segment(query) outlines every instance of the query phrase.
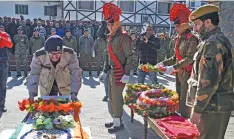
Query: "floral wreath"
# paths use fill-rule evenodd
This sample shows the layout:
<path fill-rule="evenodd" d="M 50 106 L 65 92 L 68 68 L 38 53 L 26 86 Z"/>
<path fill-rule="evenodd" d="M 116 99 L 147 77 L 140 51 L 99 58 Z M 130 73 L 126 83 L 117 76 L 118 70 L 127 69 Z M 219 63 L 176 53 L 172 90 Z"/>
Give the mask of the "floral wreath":
<path fill-rule="evenodd" d="M 155 66 L 157 65 L 154 66 L 148 63 L 146 64 L 141 64 L 137 67 L 140 69 L 145 72 L 165 72 L 166 70 L 167 69 L 163 66 Z"/>

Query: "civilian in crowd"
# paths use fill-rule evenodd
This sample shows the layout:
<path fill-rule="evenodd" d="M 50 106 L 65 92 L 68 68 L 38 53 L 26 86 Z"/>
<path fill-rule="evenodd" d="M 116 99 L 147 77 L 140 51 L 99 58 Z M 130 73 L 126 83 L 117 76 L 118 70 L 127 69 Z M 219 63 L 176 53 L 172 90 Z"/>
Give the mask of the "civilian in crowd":
<path fill-rule="evenodd" d="M 41 36 L 45 38 L 46 36 L 46 29 L 43 27 L 41 22 L 39 20 L 37 23 L 37 27 L 35 28 L 37 28 L 39 32 L 39 36 Z"/>
<path fill-rule="evenodd" d="M 71 35 L 71 31 L 72 30 L 68 29 L 66 30 L 66 34 L 63 38 L 64 46 L 66 46 L 73 49 L 76 53 L 77 52 L 76 48 L 77 50 L 77 43 L 76 38 Z"/>
<path fill-rule="evenodd" d="M 36 26 L 37 28 L 37 21 L 39 21 L 35 18 L 36 19 L 32 19 L 34 20 L 33 23 L 30 28 L 31 32 L 30 38 L 32 35 L 33 37 L 33 31 Z"/>
<path fill-rule="evenodd" d="M 18 34 L 14 36 L 14 37 L 13 41 L 14 39 L 15 49 L 16 66 L 17 73 L 16 77 L 20 77 L 21 75 L 21 69 L 22 71 L 21 67 L 23 64 L 24 77 L 27 77 L 28 63 L 27 64 L 28 49 L 29 43 L 28 39 L 26 35 L 23 35 L 23 30 L 21 26 L 17 28 L 17 32 Z"/>
<path fill-rule="evenodd" d="M 56 33 L 56 29 L 55 28 L 51 28 L 51 33 L 50 34 L 52 35 L 48 35 L 47 38 L 51 37 L 49 36 L 58 35 Z"/>
<path fill-rule="evenodd" d="M 56 30 L 56 34 L 60 36 L 60 37 L 64 37 L 64 30 L 60 27 L 58 21 L 55 25 Z"/>
<path fill-rule="evenodd" d="M 85 64 L 88 63 L 88 66 L 89 76 L 92 76 L 92 69 L 91 71 L 92 66 L 91 62 L 92 62 L 93 44 L 93 39 L 90 35 L 89 37 L 89 33 L 87 29 L 84 30 L 84 35 L 80 37 L 79 42 L 79 46 L 80 60 L 80 64 L 82 69 L 84 70 Z"/>
<path fill-rule="evenodd" d="M 12 43 L 9 35 L 5 32 L 3 32 L 4 28 L 5 27 L 1 26 L 0 33 L 0 65 L 0 112 L 6 112 L 7 110 L 6 106 L 5 108 L 6 91 L 6 85 L 8 76 L 9 62 L 8 48 L 12 48 L 13 44 Z"/>
<path fill-rule="evenodd" d="M 37 50 L 41 49 L 44 45 L 45 40 L 44 37 L 40 36 L 39 35 L 39 30 L 36 28 L 35 27 L 33 34 L 33 35 L 30 40 L 29 46 L 29 50 L 31 50 L 30 53 L 30 55 L 34 54 Z"/>
<path fill-rule="evenodd" d="M 160 40 L 154 36 L 153 32 L 153 28 L 152 25 L 148 25 L 147 28 L 146 32 L 140 35 L 141 36 L 137 39 L 136 46 L 139 51 L 139 64 L 145 64 L 150 63 L 148 64 L 156 65 L 157 63 L 157 50 L 161 49 L 160 48 Z M 155 72 L 145 72 L 139 69 L 138 70 L 138 83 L 144 83 L 146 75 L 148 74 L 151 80 L 152 84 L 158 84 L 157 77 L 157 73 Z"/>
<path fill-rule="evenodd" d="M 51 22 L 48 20 L 46 20 L 46 26 L 45 27 L 46 31 L 47 35 L 46 33 L 47 36 L 51 35 L 51 28 L 53 28 L 53 22 Z"/>
<path fill-rule="evenodd" d="M 20 22 L 23 22 L 21 23 L 22 25 L 24 36 L 25 34 L 28 38 L 29 40 L 30 38 L 30 33 L 31 35 L 30 28 L 30 27 L 26 25 L 26 21 L 24 20 Z"/>
<path fill-rule="evenodd" d="M 46 23 L 45 24 L 45 20 L 43 20 L 41 21 L 42 27 L 45 27 Z"/>

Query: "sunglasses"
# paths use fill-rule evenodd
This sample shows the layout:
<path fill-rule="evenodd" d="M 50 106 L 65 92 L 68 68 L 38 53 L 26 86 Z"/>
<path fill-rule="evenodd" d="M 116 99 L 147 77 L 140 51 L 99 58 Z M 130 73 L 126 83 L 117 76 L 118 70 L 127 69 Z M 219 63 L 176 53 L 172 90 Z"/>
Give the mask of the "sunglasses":
<path fill-rule="evenodd" d="M 107 23 L 107 26 L 113 26 L 115 24 L 111 23 Z"/>

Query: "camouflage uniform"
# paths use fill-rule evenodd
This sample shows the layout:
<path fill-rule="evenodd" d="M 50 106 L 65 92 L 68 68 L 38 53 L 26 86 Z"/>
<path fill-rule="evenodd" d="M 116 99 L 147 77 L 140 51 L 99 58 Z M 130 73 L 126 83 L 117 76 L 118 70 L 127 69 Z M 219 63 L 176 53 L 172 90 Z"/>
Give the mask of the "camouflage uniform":
<path fill-rule="evenodd" d="M 159 51 L 158 49 L 157 57 L 157 61 L 160 62 L 164 61 L 168 52 L 167 51 L 168 45 L 167 47 L 168 43 L 167 40 L 163 39 L 160 39 L 160 46 L 161 44 Z"/>
<path fill-rule="evenodd" d="M 167 46 L 167 58 L 168 58 L 172 57 L 175 53 L 174 54 L 175 40 L 173 39 L 169 39 L 169 42 Z"/>
<path fill-rule="evenodd" d="M 71 36 L 69 37 L 71 38 L 69 38 L 65 36 L 64 38 L 63 36 L 64 46 L 66 46 L 73 49 L 76 53 L 77 51 L 77 41 L 75 37 Z"/>
<path fill-rule="evenodd" d="M 136 45 L 136 40 L 132 40 L 132 44 L 133 54 L 133 59 L 134 71 L 137 71 L 139 59 L 139 56 L 138 51 Z"/>
<path fill-rule="evenodd" d="M 179 49 L 179 51 L 183 59 L 180 61 L 177 59 L 175 54 L 170 58 L 162 62 L 166 66 L 171 65 L 175 65 L 173 66 L 175 70 L 179 70 L 176 74 L 176 90 L 180 96 L 179 111 L 183 117 L 189 118 L 190 116 L 191 110 L 192 109 L 187 106 L 186 105 L 186 99 L 188 86 L 187 81 L 189 78 L 190 74 L 185 68 L 190 65 L 193 64 L 193 57 L 197 49 L 196 49 L 199 42 L 198 41 L 197 37 L 194 35 L 188 30 L 182 34 L 180 38 L 178 38 L 178 35 L 176 39 L 179 39 L 179 45 L 178 43 Z"/>
<path fill-rule="evenodd" d="M 101 68 L 104 62 L 106 48 L 107 44 L 106 45 L 106 40 L 103 39 L 99 37 L 99 38 L 96 39 L 94 43 L 94 47 L 93 45 L 95 53 L 95 58 L 97 62 L 98 72 L 99 75 L 100 71 L 102 71 L 102 68 Z"/>
<path fill-rule="evenodd" d="M 16 66 L 17 74 L 20 75 L 21 73 L 21 67 L 23 64 L 23 71 L 27 73 L 28 67 L 27 59 L 28 53 L 28 48 L 29 44 L 28 39 L 26 35 L 18 36 L 20 35 L 15 35 L 13 40 L 15 45 L 15 50 Z"/>

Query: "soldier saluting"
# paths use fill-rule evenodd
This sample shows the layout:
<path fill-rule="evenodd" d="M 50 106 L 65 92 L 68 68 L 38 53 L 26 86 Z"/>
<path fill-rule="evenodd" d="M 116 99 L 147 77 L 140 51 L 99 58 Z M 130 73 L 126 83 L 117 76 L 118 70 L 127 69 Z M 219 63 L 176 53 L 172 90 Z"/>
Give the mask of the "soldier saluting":
<path fill-rule="evenodd" d="M 191 116 L 191 122 L 197 125 L 200 132 L 200 136 L 199 139 L 223 139 L 228 125 L 231 113 L 234 107 L 233 103 L 234 99 L 233 86 L 234 72 L 234 68 L 233 64 L 234 60 L 234 53 L 233 48 L 230 42 L 226 36 L 222 33 L 219 26 L 219 16 L 218 14 L 219 8 L 213 5 L 207 5 L 200 7 L 190 14 L 190 19 L 194 24 L 194 30 L 199 33 L 201 40 L 202 40 L 198 46 L 198 50 L 194 56 L 194 62 L 192 74 L 189 80 L 188 100 L 189 104 L 193 106 L 193 110 Z"/>
<path fill-rule="evenodd" d="M 171 9 L 170 14 L 170 21 L 174 21 L 175 29 L 178 35 L 176 36 L 174 49 L 175 51 L 175 55 L 168 59 L 158 64 L 159 65 L 165 65 L 167 70 L 166 69 L 165 74 L 171 74 L 175 70 L 179 70 L 176 74 L 176 90 L 179 94 L 180 98 L 179 107 L 179 111 L 181 115 L 187 118 L 191 117 L 190 116 L 191 108 L 187 106 L 186 105 L 186 99 L 188 87 L 187 81 L 189 78 L 192 70 L 193 58 L 194 55 L 197 49 L 196 49 L 199 42 L 197 38 L 194 34 L 191 33 L 189 23 L 189 14 L 191 13 L 189 9 L 183 4 L 181 4 L 175 3 Z"/>
<path fill-rule="evenodd" d="M 103 11 L 104 17 L 107 23 L 107 27 L 109 33 L 107 37 L 107 53 L 108 51 L 107 61 L 105 65 L 104 71 L 108 71 L 109 69 L 109 95 L 110 109 L 110 113 L 114 120 L 110 123 L 106 123 L 105 126 L 110 129 L 108 129 L 108 133 L 113 133 L 118 131 L 124 128 L 122 121 L 123 111 L 123 100 L 122 93 L 125 86 L 125 83 L 128 83 L 129 79 L 129 75 L 131 70 L 133 67 L 133 62 L 131 41 L 131 37 L 125 32 L 121 29 L 120 25 L 120 21 L 119 21 L 121 13 L 121 9 L 112 3 L 105 3 L 103 7 Z M 105 76 L 104 72 L 99 76 Z"/>

